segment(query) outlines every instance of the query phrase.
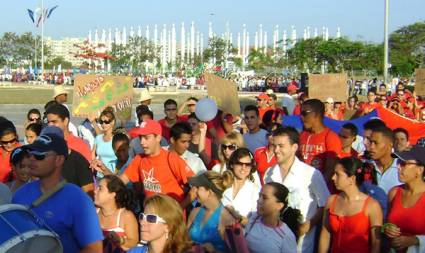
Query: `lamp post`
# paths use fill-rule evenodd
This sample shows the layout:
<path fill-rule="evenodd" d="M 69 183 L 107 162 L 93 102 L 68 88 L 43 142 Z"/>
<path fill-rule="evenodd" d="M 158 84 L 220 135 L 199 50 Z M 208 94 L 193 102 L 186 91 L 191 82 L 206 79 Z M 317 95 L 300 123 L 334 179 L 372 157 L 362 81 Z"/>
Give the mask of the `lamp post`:
<path fill-rule="evenodd" d="M 388 61 L 389 55 L 388 36 L 388 25 L 389 7 L 389 0 L 385 0 L 385 11 L 384 30 L 384 83 L 386 84 L 388 81 Z"/>

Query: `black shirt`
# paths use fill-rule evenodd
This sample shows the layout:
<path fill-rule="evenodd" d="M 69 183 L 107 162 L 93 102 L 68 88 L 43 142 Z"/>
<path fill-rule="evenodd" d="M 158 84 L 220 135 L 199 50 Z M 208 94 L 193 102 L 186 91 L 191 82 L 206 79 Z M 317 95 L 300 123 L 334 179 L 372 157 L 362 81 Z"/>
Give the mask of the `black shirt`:
<path fill-rule="evenodd" d="M 93 177 L 92 171 L 89 167 L 89 162 L 79 153 L 73 150 L 72 149 L 70 153 L 64 163 L 62 170 L 62 175 L 67 182 L 72 183 L 80 187 L 90 184 L 94 182 Z"/>

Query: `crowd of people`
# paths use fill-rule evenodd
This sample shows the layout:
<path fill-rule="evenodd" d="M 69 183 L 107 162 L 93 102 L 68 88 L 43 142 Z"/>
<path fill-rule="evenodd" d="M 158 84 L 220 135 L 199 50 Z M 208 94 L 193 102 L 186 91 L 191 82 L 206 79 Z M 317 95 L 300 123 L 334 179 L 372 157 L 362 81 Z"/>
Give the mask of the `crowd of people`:
<path fill-rule="evenodd" d="M 259 94 L 256 105 L 244 106 L 242 117 L 219 110 L 214 119 L 203 123 L 195 113 L 198 99 L 190 96 L 180 107 L 172 97 L 163 102 L 165 118 L 155 118 L 151 106 L 152 95 L 143 90 L 136 111 L 136 121 L 131 124 L 123 124 L 117 119 L 113 109 L 107 107 L 97 116 L 88 117 L 78 127 L 71 123 L 69 110 L 66 105 L 66 90 L 56 89 L 52 101 L 47 102 L 42 113 L 36 109 L 31 109 L 26 116 L 24 143 L 20 143 L 15 124 L 4 117 L 0 117 L 0 181 L 7 185 L 9 193 L 2 191 L 1 200 L 26 206 L 48 225 L 58 236 L 65 252 L 196 252 L 360 252 L 425 252 L 425 219 L 421 218 L 425 208 L 425 149 L 421 141 L 409 144 L 409 132 L 402 128 L 390 129 L 384 121 L 374 118 L 365 123 L 363 133 L 352 123 L 345 123 L 337 133 L 324 125 L 324 116 L 333 116 L 334 109 L 343 118 L 367 114 L 371 109 L 384 104 L 375 101 L 377 92 L 369 91 L 367 103 L 361 104 L 352 96 L 346 104 L 336 107 L 330 99 L 323 102 L 299 93 L 297 83 L 290 83 L 281 102 L 272 90 Z M 282 125 L 282 116 L 291 114 L 300 115 L 303 126 L 301 133 L 293 127 Z M 395 99 L 403 89 L 398 88 L 395 95 L 387 94 L 388 99 Z M 46 193 L 50 194 L 35 205 Z"/>

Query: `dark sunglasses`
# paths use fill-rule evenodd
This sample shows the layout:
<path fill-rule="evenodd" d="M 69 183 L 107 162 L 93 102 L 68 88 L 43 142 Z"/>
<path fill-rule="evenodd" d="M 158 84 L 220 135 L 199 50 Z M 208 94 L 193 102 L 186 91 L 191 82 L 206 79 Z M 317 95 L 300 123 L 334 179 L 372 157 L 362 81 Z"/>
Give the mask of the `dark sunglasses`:
<path fill-rule="evenodd" d="M 39 153 L 29 152 L 29 155 L 34 157 L 36 160 L 41 161 L 43 160 L 48 156 L 53 154 L 43 153 Z"/>
<path fill-rule="evenodd" d="M 14 138 L 14 139 L 7 141 L 0 141 L 0 144 L 4 145 L 16 143 L 18 141 L 17 138 Z"/>
<path fill-rule="evenodd" d="M 243 167 L 243 166 L 251 168 L 252 167 L 252 163 L 246 163 L 238 161 L 239 162 L 235 162 L 235 165 L 238 165 Z"/>
<path fill-rule="evenodd" d="M 109 124 L 113 121 L 111 120 L 98 120 L 98 123 L 101 124 Z"/>
<path fill-rule="evenodd" d="M 30 118 L 29 121 L 36 121 L 40 120 L 40 118 Z"/>
<path fill-rule="evenodd" d="M 154 214 L 150 214 L 140 213 L 139 216 L 139 221 L 143 221 L 143 220 L 149 223 L 155 224 L 162 223 L 166 224 L 166 221 L 159 216 Z"/>
<path fill-rule="evenodd" d="M 232 151 L 236 150 L 237 149 L 237 145 L 233 144 L 228 145 L 222 144 L 221 147 L 223 151 L 227 149 L 231 150 Z"/>
<path fill-rule="evenodd" d="M 302 112 L 301 110 L 301 114 L 300 112 L 301 116 L 305 116 L 304 117 L 308 115 L 310 113 L 314 111 L 311 110 L 303 110 Z"/>

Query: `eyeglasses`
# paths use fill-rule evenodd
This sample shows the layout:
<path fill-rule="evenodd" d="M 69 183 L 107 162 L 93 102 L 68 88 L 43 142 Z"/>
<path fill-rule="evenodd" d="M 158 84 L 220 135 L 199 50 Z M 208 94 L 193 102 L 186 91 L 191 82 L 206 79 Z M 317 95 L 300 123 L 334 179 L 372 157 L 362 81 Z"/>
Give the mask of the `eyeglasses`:
<path fill-rule="evenodd" d="M 231 150 L 232 151 L 236 150 L 237 149 L 237 145 L 233 144 L 228 145 L 222 144 L 221 147 L 223 151 L 227 149 Z"/>
<path fill-rule="evenodd" d="M 351 138 L 349 137 L 351 136 L 346 136 L 339 134 L 339 137 L 345 139 Z"/>
<path fill-rule="evenodd" d="M 239 162 L 236 162 L 233 164 L 241 166 L 242 167 L 251 168 L 252 167 L 252 163 L 246 163 L 238 161 Z"/>
<path fill-rule="evenodd" d="M 36 121 L 40 120 L 40 118 L 30 118 L 29 121 Z"/>
<path fill-rule="evenodd" d="M 111 120 L 98 120 L 98 123 L 101 124 L 109 124 L 113 121 Z"/>
<path fill-rule="evenodd" d="M 300 112 L 301 116 L 305 117 L 306 116 L 310 113 L 314 111 L 311 110 L 303 110 L 302 112 L 301 110 L 301 114 Z"/>
<path fill-rule="evenodd" d="M 418 163 L 414 162 L 407 162 L 400 159 L 397 160 L 397 165 L 402 166 L 400 167 L 405 167 L 407 165 L 419 165 Z"/>
<path fill-rule="evenodd" d="M 169 108 L 165 109 L 165 111 L 175 111 L 178 109 L 176 108 Z"/>
<path fill-rule="evenodd" d="M 159 216 L 154 214 L 150 214 L 140 213 L 139 216 L 139 221 L 145 221 L 149 223 L 154 224 L 162 223 L 166 224 L 166 221 L 162 218 Z"/>
<path fill-rule="evenodd" d="M 51 153 L 41 153 L 33 152 L 29 152 L 29 155 L 34 157 L 37 161 L 41 161 L 45 159 L 47 156 L 51 156 L 55 154 Z"/>
<path fill-rule="evenodd" d="M 0 144 L 3 145 L 12 144 L 17 142 L 18 141 L 17 138 L 14 138 L 14 139 L 7 141 L 0 141 Z"/>

